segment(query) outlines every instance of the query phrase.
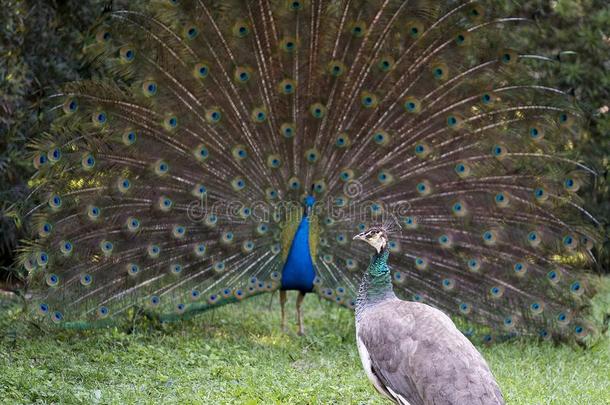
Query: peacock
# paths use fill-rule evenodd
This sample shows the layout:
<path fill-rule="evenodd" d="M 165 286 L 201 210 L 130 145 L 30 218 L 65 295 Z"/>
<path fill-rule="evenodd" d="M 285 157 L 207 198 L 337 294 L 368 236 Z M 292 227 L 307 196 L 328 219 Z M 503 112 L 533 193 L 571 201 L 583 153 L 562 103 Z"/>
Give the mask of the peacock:
<path fill-rule="evenodd" d="M 90 63 L 99 71 L 92 79 L 69 83 L 49 99 L 52 124 L 31 142 L 33 164 L 38 169 L 30 183 L 38 205 L 27 214 L 34 234 L 23 244 L 21 262 L 28 274 L 27 312 L 38 321 L 66 328 L 102 327 L 142 313 L 164 322 L 187 318 L 204 311 L 279 289 L 283 323 L 286 291 L 298 291 L 297 310 L 300 334 L 304 332 L 300 305 L 307 292 L 354 310 L 359 282 L 369 263 L 369 252 L 350 237 L 392 217 L 404 228 L 388 241 L 394 289 L 400 298 L 424 303 L 483 327 L 480 335 L 484 341 L 519 335 L 586 340 L 599 333 L 586 314 L 595 289 L 586 269 L 598 237 L 597 222 L 584 208 L 578 189 L 585 189 L 594 171 L 580 162 L 573 145 L 583 141 L 582 115 L 567 93 L 548 84 L 540 66 L 560 61 L 521 49 L 529 20 L 503 16 L 502 2 L 406 0 L 257 0 L 157 0 L 103 13 L 84 46 Z"/>
<path fill-rule="evenodd" d="M 378 392 L 398 404 L 408 405 L 443 404 L 477 404 L 481 405 L 504 404 L 502 394 L 485 360 L 473 345 L 456 327 L 449 317 L 437 309 L 422 303 L 403 301 L 397 298 L 393 291 L 392 278 L 388 262 L 388 228 L 375 226 L 355 236 L 353 240 L 361 240 L 375 248 L 375 253 L 360 285 L 356 307 L 356 330 L 358 350 L 367 376 Z"/>

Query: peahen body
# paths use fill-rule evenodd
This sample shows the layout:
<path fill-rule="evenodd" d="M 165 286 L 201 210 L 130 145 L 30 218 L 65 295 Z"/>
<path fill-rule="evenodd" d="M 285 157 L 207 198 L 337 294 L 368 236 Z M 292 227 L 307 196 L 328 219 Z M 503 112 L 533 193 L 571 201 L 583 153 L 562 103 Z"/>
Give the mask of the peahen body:
<path fill-rule="evenodd" d="M 396 273 L 391 276 L 398 296 L 425 303 L 511 336 L 519 333 L 584 339 L 596 331 L 583 313 L 594 290 L 584 270 L 596 237 L 595 222 L 581 206 L 577 191 L 585 184 L 591 171 L 577 161 L 570 146 L 580 139 L 579 115 L 566 94 L 544 83 L 544 76 L 534 74 L 541 64 L 559 62 L 518 49 L 523 18 L 502 17 L 495 2 L 261 0 L 257 1 L 166 0 L 106 13 L 85 47 L 102 74 L 92 80 L 70 83 L 52 99 L 57 117 L 49 131 L 33 141 L 34 163 L 39 169 L 31 183 L 41 203 L 30 214 L 36 234 L 24 248 L 23 263 L 28 272 L 32 315 L 70 328 L 103 325 L 142 310 L 170 321 L 266 292 L 279 290 L 283 309 L 286 290 L 299 290 L 298 306 L 307 292 L 354 309 L 357 287 L 368 262 L 368 253 L 348 237 L 391 215 L 403 223 L 405 231 L 387 244 Z"/>
<path fill-rule="evenodd" d="M 354 240 L 362 240 L 375 248 L 375 253 L 361 282 L 356 306 L 356 326 L 358 350 L 367 376 L 377 390 L 397 404 L 408 405 L 449 404 L 490 405 L 504 403 L 499 387 L 482 356 L 472 344 L 456 327 L 449 317 L 439 310 L 422 303 L 403 301 L 397 298 L 393 291 L 391 274 L 387 263 L 389 255 L 387 230 L 382 227 L 372 227 L 368 230 L 355 236 Z"/>

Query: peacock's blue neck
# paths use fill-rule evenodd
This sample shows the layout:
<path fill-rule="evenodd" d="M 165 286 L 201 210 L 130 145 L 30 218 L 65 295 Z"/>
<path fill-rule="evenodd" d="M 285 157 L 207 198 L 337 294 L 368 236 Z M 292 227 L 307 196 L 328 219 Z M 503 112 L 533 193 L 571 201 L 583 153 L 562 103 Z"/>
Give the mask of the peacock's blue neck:
<path fill-rule="evenodd" d="M 315 276 L 315 269 L 311 257 L 309 241 L 309 217 L 304 215 L 295 234 L 285 263 L 282 271 L 281 286 L 281 290 L 298 290 L 304 292 L 311 292 L 313 289 L 313 283 Z"/>
<path fill-rule="evenodd" d="M 380 253 L 374 255 L 361 282 L 356 303 L 356 320 L 358 321 L 363 312 L 368 308 L 386 300 L 396 298 L 393 289 L 391 276 L 389 267 L 387 264 L 389 253 L 388 249 L 383 249 Z"/>

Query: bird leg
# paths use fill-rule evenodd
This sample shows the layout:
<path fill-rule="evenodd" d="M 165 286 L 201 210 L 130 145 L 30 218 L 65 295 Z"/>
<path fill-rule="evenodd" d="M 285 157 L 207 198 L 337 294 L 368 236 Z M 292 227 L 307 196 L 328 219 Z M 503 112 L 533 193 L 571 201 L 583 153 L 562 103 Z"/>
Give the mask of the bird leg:
<path fill-rule="evenodd" d="M 306 294 L 301 291 L 299 291 L 298 296 L 296 301 L 297 317 L 298 329 L 298 333 L 299 337 L 304 335 L 304 331 L 303 318 L 302 309 L 301 305 Z"/>
<path fill-rule="evenodd" d="M 279 297 L 281 309 L 281 326 L 282 332 L 286 332 L 285 310 L 286 295 L 286 291 L 284 290 L 280 290 L 280 295 Z"/>

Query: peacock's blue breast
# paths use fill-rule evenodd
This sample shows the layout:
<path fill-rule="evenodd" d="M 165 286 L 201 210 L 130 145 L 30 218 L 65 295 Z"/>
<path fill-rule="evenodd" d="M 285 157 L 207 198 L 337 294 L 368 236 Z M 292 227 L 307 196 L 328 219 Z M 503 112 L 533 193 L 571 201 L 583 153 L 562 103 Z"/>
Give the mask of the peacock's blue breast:
<path fill-rule="evenodd" d="M 313 289 L 313 283 L 315 276 L 315 269 L 310 255 L 309 236 L 309 222 L 308 218 L 304 216 L 301 221 L 293 239 L 287 258 L 282 271 L 281 290 L 298 290 L 304 292 L 311 292 Z"/>

